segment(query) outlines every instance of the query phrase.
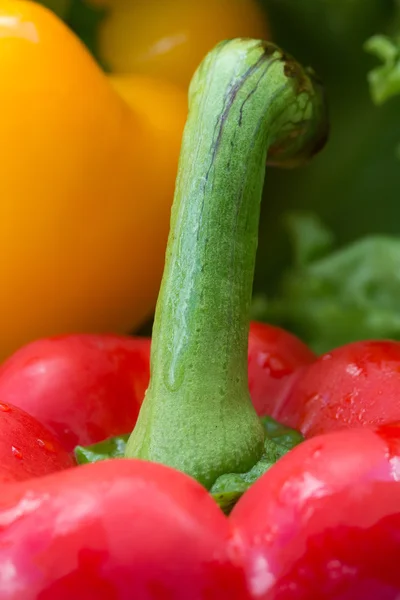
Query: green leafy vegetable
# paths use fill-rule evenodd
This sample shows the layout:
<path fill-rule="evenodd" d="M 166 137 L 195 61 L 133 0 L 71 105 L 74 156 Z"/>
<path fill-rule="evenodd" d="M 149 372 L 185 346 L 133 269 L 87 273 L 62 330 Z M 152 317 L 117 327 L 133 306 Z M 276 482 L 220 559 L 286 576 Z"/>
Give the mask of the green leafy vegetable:
<path fill-rule="evenodd" d="M 284 223 L 293 243 L 295 249 L 294 258 L 296 266 L 301 266 L 306 265 L 326 254 L 333 249 L 334 243 L 334 237 L 331 231 L 324 227 L 319 218 L 315 215 L 311 213 L 287 213 L 284 218 Z"/>
<path fill-rule="evenodd" d="M 329 240 L 329 234 L 315 216 L 301 214 L 297 218 L 292 215 L 290 222 L 295 256 L 295 266 L 284 275 L 280 294 L 275 298 L 258 297 L 253 306 L 253 318 L 275 323 L 288 328 L 305 340 L 316 352 L 321 353 L 343 344 L 358 340 L 376 338 L 400 339 L 400 238 L 385 236 L 369 236 L 337 250 L 329 251 L 329 244 L 325 244 L 326 254 L 321 257 L 321 240 Z M 307 217 L 310 221 L 306 227 Z"/>
<path fill-rule="evenodd" d="M 366 51 L 380 59 L 383 64 L 371 70 L 368 74 L 368 79 L 371 95 L 373 100 L 376 105 L 381 105 L 393 97 L 400 94 L 400 34 L 392 38 L 384 35 L 375 35 L 368 40 L 364 46 Z M 400 159 L 400 146 L 396 147 L 396 157 Z"/>
<path fill-rule="evenodd" d="M 370 71 L 368 75 L 368 79 L 373 100 L 377 105 L 381 105 L 393 96 L 400 94 L 400 36 L 392 38 L 382 35 L 375 35 L 366 42 L 364 47 L 367 52 L 375 56 L 381 60 L 383 64 Z"/>

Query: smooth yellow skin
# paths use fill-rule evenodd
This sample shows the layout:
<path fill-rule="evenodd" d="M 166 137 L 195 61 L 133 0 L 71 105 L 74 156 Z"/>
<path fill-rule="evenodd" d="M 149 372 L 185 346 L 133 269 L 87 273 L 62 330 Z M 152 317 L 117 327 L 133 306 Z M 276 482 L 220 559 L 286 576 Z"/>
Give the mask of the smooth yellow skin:
<path fill-rule="evenodd" d="M 182 131 L 186 115 L 186 97 L 182 91 L 167 83 L 155 82 L 143 76 L 107 78 L 80 42 L 53 14 L 37 4 L 21 0 L 0 0 L 0 274 L 0 360 L 28 341 L 43 336 L 73 332 L 126 332 L 140 324 L 153 310 L 161 277 Z"/>
<path fill-rule="evenodd" d="M 258 39 L 268 39 L 268 31 L 264 14 L 257 0 L 89 0 L 95 5 L 108 7 L 110 11 L 99 28 L 99 48 L 101 57 L 114 73 L 144 73 L 148 75 L 166 78 L 170 81 L 187 86 L 196 68 L 206 53 L 222 40 L 237 37 L 252 37 Z"/>

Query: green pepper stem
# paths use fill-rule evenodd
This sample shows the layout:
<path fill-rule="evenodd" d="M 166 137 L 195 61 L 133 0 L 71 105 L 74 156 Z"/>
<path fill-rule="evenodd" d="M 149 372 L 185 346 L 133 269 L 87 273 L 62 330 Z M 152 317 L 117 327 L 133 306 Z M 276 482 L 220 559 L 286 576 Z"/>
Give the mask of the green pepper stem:
<path fill-rule="evenodd" d="M 248 389 L 247 356 L 249 317 L 258 233 L 260 206 L 268 147 L 273 162 L 292 165 L 307 159 L 322 146 L 325 133 L 324 106 L 318 83 L 312 81 L 300 66 L 273 45 L 253 40 L 232 40 L 218 45 L 204 60 L 192 80 L 189 97 L 189 114 L 183 140 L 164 273 L 155 316 L 151 360 L 151 381 L 135 428 L 128 442 L 126 456 L 161 462 L 186 472 L 208 487 L 222 474 L 248 471 L 263 453 L 264 432 L 251 403 Z"/>

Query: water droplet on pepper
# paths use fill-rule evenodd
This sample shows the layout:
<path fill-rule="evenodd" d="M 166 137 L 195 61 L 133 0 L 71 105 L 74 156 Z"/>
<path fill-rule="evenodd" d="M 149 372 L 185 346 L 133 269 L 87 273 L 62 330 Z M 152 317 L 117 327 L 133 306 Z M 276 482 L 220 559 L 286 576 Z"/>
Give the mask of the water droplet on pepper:
<path fill-rule="evenodd" d="M 21 460 L 23 457 L 22 453 L 14 446 L 12 446 L 11 449 L 13 455 L 17 458 Z"/>
<path fill-rule="evenodd" d="M 38 438 L 37 441 L 38 445 L 49 452 L 54 453 L 56 452 L 56 450 L 52 442 Z"/>

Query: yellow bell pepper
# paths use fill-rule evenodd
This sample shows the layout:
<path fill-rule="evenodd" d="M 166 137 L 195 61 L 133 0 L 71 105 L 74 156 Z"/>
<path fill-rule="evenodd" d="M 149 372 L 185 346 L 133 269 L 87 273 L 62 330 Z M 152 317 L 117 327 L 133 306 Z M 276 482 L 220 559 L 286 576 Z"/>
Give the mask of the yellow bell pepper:
<path fill-rule="evenodd" d="M 0 190 L 0 360 L 21 345 L 37 337 L 76 331 L 106 331 L 125 332 L 138 325 L 153 311 L 162 270 L 181 135 L 186 113 L 186 98 L 184 92 L 167 83 L 157 82 L 143 76 L 107 78 L 81 43 L 55 15 L 38 4 L 23 0 L 0 0 Z"/>
<path fill-rule="evenodd" d="M 205 54 L 223 39 L 238 37 L 251 37 L 268 40 L 268 29 L 265 17 L 258 0 L 86 0 L 97 6 L 108 7 L 109 11 L 100 26 L 98 36 L 100 56 L 113 72 L 124 73 L 142 73 L 153 76 L 163 77 L 173 82 L 187 86 L 195 70 Z"/>

